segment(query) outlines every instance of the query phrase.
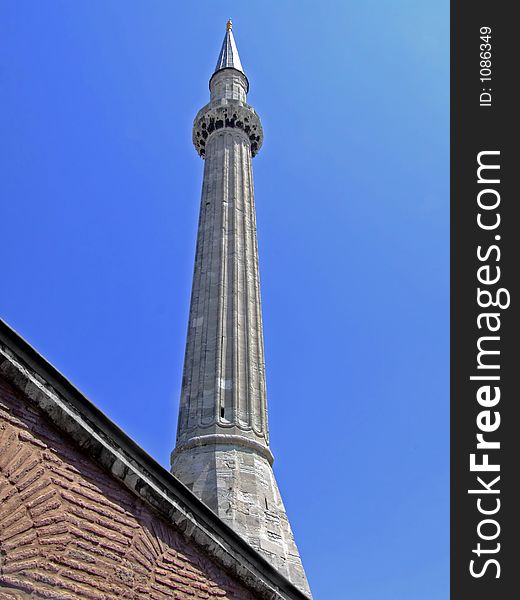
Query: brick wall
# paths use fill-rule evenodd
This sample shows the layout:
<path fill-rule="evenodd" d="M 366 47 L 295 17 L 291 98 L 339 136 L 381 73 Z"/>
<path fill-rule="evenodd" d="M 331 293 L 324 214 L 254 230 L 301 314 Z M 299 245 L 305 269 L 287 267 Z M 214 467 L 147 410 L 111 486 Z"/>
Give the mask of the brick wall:
<path fill-rule="evenodd" d="M 79 599 L 208 599 L 221 598 L 253 600 L 255 596 L 234 580 L 196 546 L 186 541 L 181 534 L 155 514 L 147 505 L 89 459 L 6 382 L 0 378 L 0 600 L 20 598 Z"/>

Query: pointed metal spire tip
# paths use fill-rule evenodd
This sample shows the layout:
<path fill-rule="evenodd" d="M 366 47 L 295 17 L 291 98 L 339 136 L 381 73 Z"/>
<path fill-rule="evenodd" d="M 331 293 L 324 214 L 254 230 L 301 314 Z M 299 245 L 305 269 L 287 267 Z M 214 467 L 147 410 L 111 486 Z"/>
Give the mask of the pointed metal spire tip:
<path fill-rule="evenodd" d="M 232 28 L 232 22 L 229 18 L 226 24 L 226 32 L 222 47 L 220 52 L 215 70 L 215 72 L 227 68 L 233 68 L 243 73 L 244 73 L 242 65 L 239 56 L 235 40 L 234 39 Z"/>

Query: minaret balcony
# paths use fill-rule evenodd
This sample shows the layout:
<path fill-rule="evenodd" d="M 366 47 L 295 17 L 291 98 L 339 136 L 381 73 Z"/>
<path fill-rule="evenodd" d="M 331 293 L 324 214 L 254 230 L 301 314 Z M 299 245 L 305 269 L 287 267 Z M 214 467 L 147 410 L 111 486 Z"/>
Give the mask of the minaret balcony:
<path fill-rule="evenodd" d="M 211 134 L 219 129 L 230 128 L 242 130 L 250 141 L 252 157 L 257 154 L 263 142 L 263 131 L 259 117 L 253 108 L 248 105 L 238 101 L 223 99 L 219 104 L 211 103 L 200 110 L 195 119 L 193 129 L 193 144 L 201 157 L 205 157 L 206 145 Z"/>

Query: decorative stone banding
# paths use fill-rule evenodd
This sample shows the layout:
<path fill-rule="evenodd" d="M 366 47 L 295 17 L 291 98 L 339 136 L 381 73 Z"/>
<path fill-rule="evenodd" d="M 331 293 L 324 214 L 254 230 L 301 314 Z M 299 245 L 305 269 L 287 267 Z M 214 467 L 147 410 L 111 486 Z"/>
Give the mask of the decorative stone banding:
<path fill-rule="evenodd" d="M 218 434 L 213 434 L 194 437 L 182 444 L 176 446 L 172 453 L 172 460 L 178 454 L 189 449 L 206 445 L 239 446 L 253 450 L 268 460 L 271 466 L 275 460 L 269 448 L 249 438 L 240 435 Z"/>

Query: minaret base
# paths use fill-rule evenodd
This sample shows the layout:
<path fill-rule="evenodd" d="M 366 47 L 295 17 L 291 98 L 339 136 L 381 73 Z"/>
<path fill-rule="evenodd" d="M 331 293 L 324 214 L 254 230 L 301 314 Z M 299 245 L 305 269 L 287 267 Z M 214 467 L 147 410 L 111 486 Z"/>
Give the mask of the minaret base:
<path fill-rule="evenodd" d="M 252 448 L 245 447 L 241 444 L 215 443 L 183 449 L 176 449 L 172 454 L 172 472 L 224 521 L 275 567 L 307 595 L 311 596 L 298 551 L 268 456 L 262 455 Z"/>

